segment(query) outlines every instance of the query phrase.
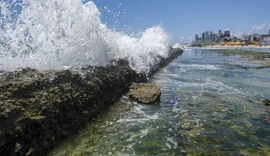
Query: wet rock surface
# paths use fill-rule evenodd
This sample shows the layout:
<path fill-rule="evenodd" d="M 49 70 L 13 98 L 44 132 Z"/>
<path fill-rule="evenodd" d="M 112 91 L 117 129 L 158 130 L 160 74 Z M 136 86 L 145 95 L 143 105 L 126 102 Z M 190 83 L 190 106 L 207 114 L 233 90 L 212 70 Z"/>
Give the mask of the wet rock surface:
<path fill-rule="evenodd" d="M 166 58 L 158 56 L 156 60 L 157 64 L 156 62 L 157 65 L 151 66 L 151 68 L 148 74 L 149 78 L 150 77 L 154 74 L 161 68 L 165 67 L 167 65 L 174 59 L 178 56 L 182 54 L 184 51 L 182 49 L 178 48 L 171 48 L 170 51 L 169 56 Z"/>
<path fill-rule="evenodd" d="M 270 99 L 265 99 L 263 102 L 265 105 L 270 106 Z"/>
<path fill-rule="evenodd" d="M 123 60 L 113 62 L 107 67 L 95 67 L 89 66 L 77 71 L 73 70 L 53 71 L 39 71 L 29 68 L 11 72 L 2 73 L 0 76 L 0 155 L 42 155 L 55 146 L 60 140 L 72 135 L 87 124 L 91 119 L 102 111 L 102 109 L 111 104 L 124 94 L 128 92 L 130 85 L 134 82 L 147 82 L 146 75 L 142 74 L 138 74 L 130 68 L 127 61 Z M 154 70 L 164 67 L 164 63 L 167 63 L 182 53 L 182 50 L 172 50 L 168 58 L 162 58 L 155 66 Z"/>
<path fill-rule="evenodd" d="M 267 123 L 265 124 L 270 124 L 270 116 L 265 116 L 263 120 L 263 122 Z"/>
<path fill-rule="evenodd" d="M 129 85 L 134 81 L 141 81 L 139 76 L 129 67 L 127 61 L 124 65 L 123 61 L 114 66 L 104 67 L 88 67 L 83 69 L 79 72 L 66 70 L 67 71 L 50 71 L 42 73 L 33 69 L 24 69 L 19 71 L 6 73 L 1 76 L 0 83 L 0 142 L 0 152 L 4 155 L 7 153 L 15 153 L 19 155 L 38 152 L 51 148 L 56 144 L 56 140 L 63 138 L 71 134 L 81 127 L 85 125 L 89 119 L 99 112 L 101 108 L 111 103 L 118 98 L 124 93 L 128 91 Z"/>
<path fill-rule="evenodd" d="M 155 102 L 160 99 L 161 93 L 160 88 L 158 88 L 155 84 L 139 83 L 133 83 L 130 88 L 130 90 L 128 94 L 128 96 L 132 99 L 141 103 L 148 104 L 150 104 Z"/>

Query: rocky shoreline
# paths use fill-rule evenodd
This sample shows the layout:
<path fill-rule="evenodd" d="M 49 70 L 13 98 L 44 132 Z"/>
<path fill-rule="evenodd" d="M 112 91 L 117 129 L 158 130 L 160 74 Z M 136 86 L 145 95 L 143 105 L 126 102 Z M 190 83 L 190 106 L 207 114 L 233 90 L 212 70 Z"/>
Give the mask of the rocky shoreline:
<path fill-rule="evenodd" d="M 12 72 L 3 73 L 0 77 L 0 151 L 0 155 L 42 155 L 52 148 L 62 139 L 72 135 L 87 124 L 96 115 L 105 107 L 111 104 L 118 99 L 129 90 L 130 85 L 134 82 L 143 82 L 147 81 L 146 75 L 137 73 L 129 67 L 128 62 L 124 60 L 120 60 L 107 67 L 94 67 L 90 66 L 78 71 L 65 70 L 61 71 L 45 71 L 41 72 L 30 68 Z M 180 49 L 171 49 L 169 56 L 165 58 L 160 57 L 155 66 L 153 66 L 149 75 L 150 76 L 166 65 L 172 60 L 184 52 Z"/>
<path fill-rule="evenodd" d="M 270 59 L 270 53 L 262 52 L 245 51 L 237 50 L 236 50 L 225 49 L 218 52 L 224 55 L 233 55 L 233 56 L 237 55 L 244 59 L 246 59 L 246 61 L 243 60 L 242 62 L 251 63 L 255 63 L 259 65 L 257 66 L 252 66 L 242 65 L 230 64 L 226 64 L 224 65 L 233 66 L 239 68 L 248 69 L 252 68 L 257 69 L 269 68 L 270 66 L 270 62 L 269 57 Z"/>

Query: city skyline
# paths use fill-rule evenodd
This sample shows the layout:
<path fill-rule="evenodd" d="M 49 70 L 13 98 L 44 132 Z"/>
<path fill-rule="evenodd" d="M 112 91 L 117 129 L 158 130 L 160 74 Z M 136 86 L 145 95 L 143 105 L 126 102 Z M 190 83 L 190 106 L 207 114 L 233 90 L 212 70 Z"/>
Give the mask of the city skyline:
<path fill-rule="evenodd" d="M 192 41 L 197 42 L 219 42 L 222 38 L 227 37 L 231 37 L 231 33 L 230 29 L 225 29 L 223 32 L 220 28 L 217 33 L 213 33 L 213 31 L 206 31 L 201 33 L 201 35 L 197 34 L 196 33 L 194 40 Z"/>
<path fill-rule="evenodd" d="M 235 37 L 240 38 L 244 36 L 251 35 L 259 34 L 262 35 L 269 35 L 270 33 L 270 26 L 268 30 L 266 27 L 265 31 L 261 31 L 260 33 L 255 31 L 251 31 L 246 33 L 240 33 L 236 34 L 232 33 L 230 29 L 225 29 L 224 32 L 227 30 L 231 33 L 228 33 L 231 35 L 228 37 Z M 214 35 L 221 36 L 219 35 L 223 34 L 221 29 L 219 29 L 217 33 L 213 33 L 212 33 Z M 195 33 L 194 41 L 196 41 L 196 36 L 201 37 L 203 37 L 203 35 L 203 33 L 199 33 L 197 33 L 196 35 Z M 203 32 L 205 33 L 210 32 L 210 35 L 211 33 L 212 32 L 214 31 L 208 31 Z M 201 36 L 200 34 L 201 34 L 202 34 Z"/>
<path fill-rule="evenodd" d="M 199 43 L 205 43 L 207 44 L 220 42 L 225 40 L 226 41 L 239 41 L 258 42 L 269 42 L 270 40 L 270 29 L 269 27 L 268 33 L 263 33 L 243 34 L 240 36 L 235 36 L 231 34 L 231 30 L 229 29 L 225 29 L 224 32 L 220 29 L 217 33 L 213 33 L 213 31 L 206 31 L 201 33 L 201 35 L 197 34 L 196 34 L 192 43 L 198 44 Z"/>

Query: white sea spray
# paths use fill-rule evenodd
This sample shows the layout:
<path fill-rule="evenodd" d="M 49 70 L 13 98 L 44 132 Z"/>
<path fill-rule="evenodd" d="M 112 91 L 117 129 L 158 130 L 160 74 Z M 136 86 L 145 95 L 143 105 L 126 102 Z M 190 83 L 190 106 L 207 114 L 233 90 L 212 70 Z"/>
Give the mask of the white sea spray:
<path fill-rule="evenodd" d="M 10 21 L 14 10 L 10 10 L 10 5 L 15 5 L 15 1 L 9 3 L 1 2 L 1 19 L 0 44 L 2 45 L 0 49 L 0 62 L 1 70 L 14 70 L 18 68 L 30 67 L 43 70 L 46 69 L 61 69 L 68 67 L 80 68 L 86 65 L 103 66 L 107 65 L 112 59 L 126 58 L 129 62 L 131 67 L 138 72 L 148 72 L 150 68 L 157 56 L 167 57 L 169 38 L 163 28 L 156 26 L 149 28 L 136 37 L 132 37 L 128 35 L 109 29 L 106 24 L 102 23 L 100 18 L 101 14 L 95 4 L 91 1 L 84 4 L 81 0 L 23 0 L 22 3 L 18 3 L 22 8 L 16 20 Z"/>

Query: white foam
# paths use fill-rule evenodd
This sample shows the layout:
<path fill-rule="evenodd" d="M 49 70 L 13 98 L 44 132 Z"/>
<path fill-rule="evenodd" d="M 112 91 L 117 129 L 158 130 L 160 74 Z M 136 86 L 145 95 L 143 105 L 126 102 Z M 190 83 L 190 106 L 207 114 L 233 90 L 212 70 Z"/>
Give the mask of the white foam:
<path fill-rule="evenodd" d="M 175 141 L 174 140 L 172 137 L 169 137 L 168 136 L 167 141 L 173 144 L 175 149 L 176 148 L 178 147 L 178 143 Z"/>
<path fill-rule="evenodd" d="M 185 46 L 178 43 L 177 43 L 173 45 L 173 48 L 179 48 L 183 50 L 186 49 L 183 47 Z"/>
<path fill-rule="evenodd" d="M 243 94 L 244 92 L 240 89 L 233 87 L 222 82 L 209 77 L 201 77 L 200 79 L 196 78 L 182 77 L 179 75 L 175 75 L 177 74 L 171 75 L 170 73 L 168 74 L 161 74 L 163 78 L 159 80 L 156 80 L 157 83 L 162 84 L 168 84 L 173 85 L 177 88 L 192 87 L 200 88 L 201 92 L 203 92 L 205 88 L 214 89 L 221 93 L 226 94 L 235 94 L 235 93 L 239 94 Z M 197 95 L 197 94 L 193 96 L 193 98 L 197 98 L 201 95 Z M 179 78 L 183 79 L 183 81 L 179 81 L 179 79 L 175 79 L 175 78 Z M 185 97 L 184 100 L 187 100 L 188 98 L 189 97 Z M 173 76 L 173 79 L 169 77 Z"/>
<path fill-rule="evenodd" d="M 230 94 L 238 93 L 242 93 L 241 91 L 233 87 L 231 87 L 219 81 L 214 80 L 210 78 L 206 78 L 203 83 L 192 83 L 184 82 L 178 83 L 183 87 L 201 87 L 202 89 L 205 88 L 209 88 L 218 90 L 220 92 L 224 92 Z M 196 98 L 195 96 L 194 98 Z"/>
<path fill-rule="evenodd" d="M 175 44 L 174 44 L 173 48 L 179 48 L 185 51 L 193 51 L 187 47 L 189 46 L 187 45 L 182 45 L 178 43 L 177 43 Z"/>
<path fill-rule="evenodd" d="M 156 114 L 155 114 L 151 116 L 146 116 L 147 118 L 151 120 L 155 120 L 159 118 L 160 117 Z"/>
<path fill-rule="evenodd" d="M 8 8 L 12 4 L 1 3 L 1 13 L 3 16 L 0 24 L 5 28 L 0 30 L 0 43 L 3 42 L 8 46 L 0 46 L 0 64 L 4 70 L 13 70 L 17 68 L 30 67 L 40 69 L 63 69 L 64 66 L 75 67 L 77 68 L 82 66 L 89 65 L 106 66 L 111 59 L 126 58 L 130 61 L 130 66 L 138 72 L 147 72 L 157 55 L 167 57 L 169 38 L 163 29 L 157 25 L 139 34 L 137 38 L 120 33 L 108 28 L 100 19 L 101 14 L 94 3 L 91 1 L 84 4 L 79 0 L 74 0 L 70 1 L 64 0 L 23 0 L 22 11 L 17 20 L 13 25 L 7 22 L 11 14 Z"/>
<path fill-rule="evenodd" d="M 166 145 L 169 149 L 171 149 L 171 145 L 170 144 L 166 142 L 165 146 Z"/>
<path fill-rule="evenodd" d="M 185 72 L 195 70 L 220 70 L 220 66 L 218 65 L 213 65 L 207 64 L 203 65 L 197 64 L 174 64 L 179 67 L 180 67 L 179 73 L 180 72 Z"/>
<path fill-rule="evenodd" d="M 141 138 L 142 138 L 148 135 L 149 131 L 149 129 L 145 129 L 140 131 L 141 132 L 140 137 Z"/>

